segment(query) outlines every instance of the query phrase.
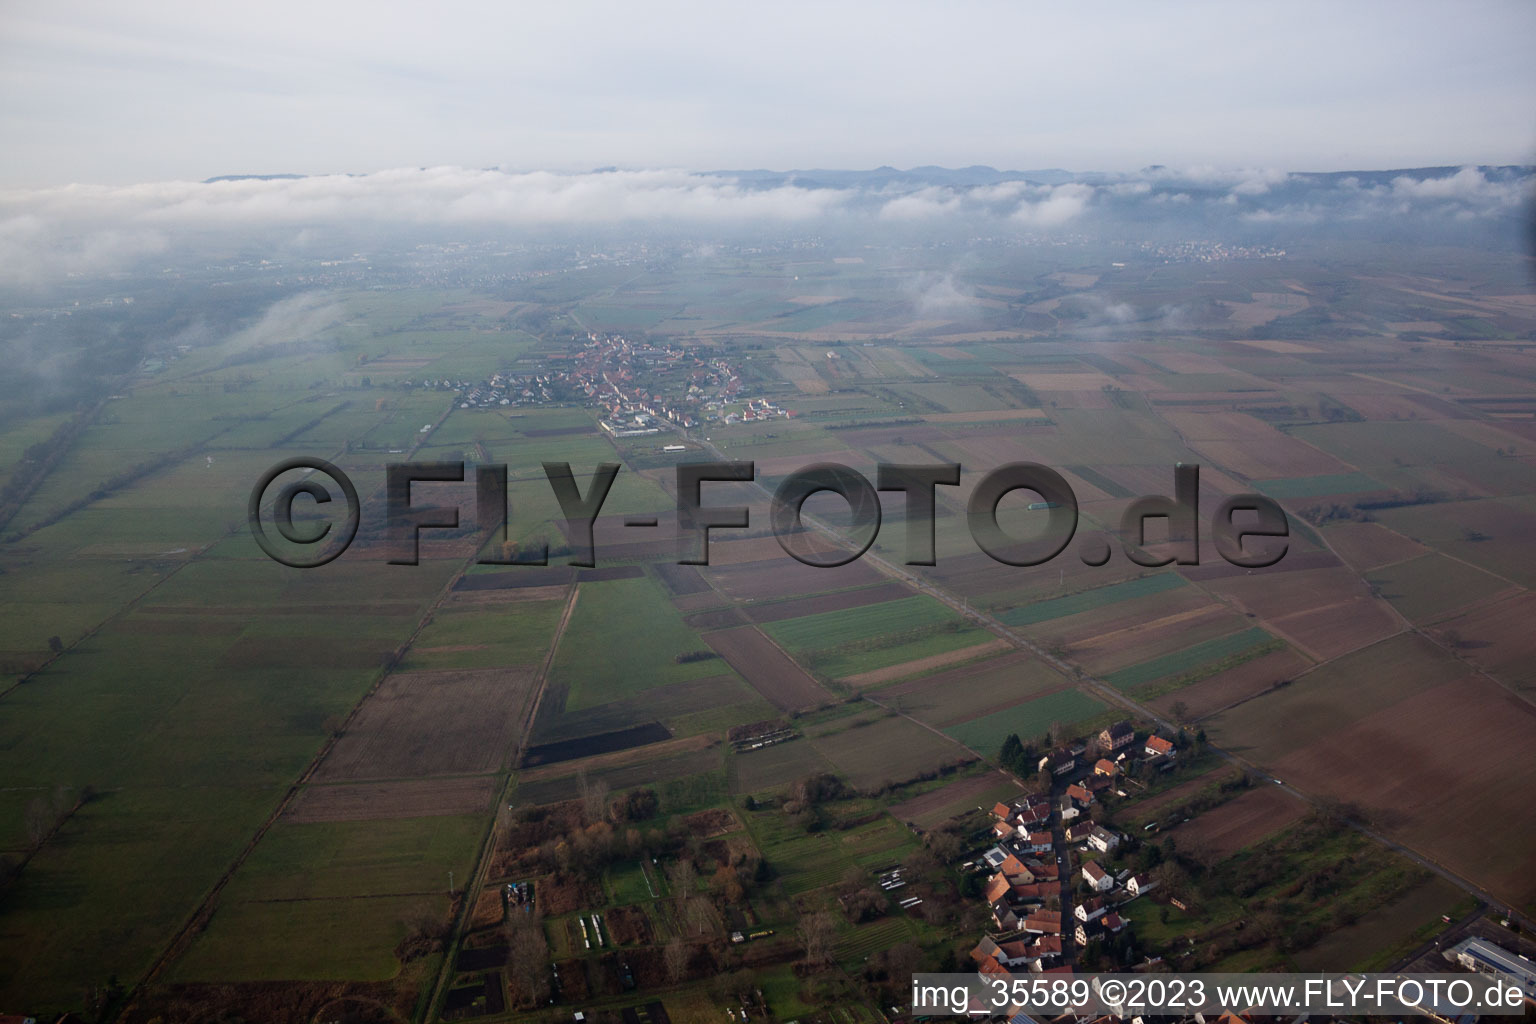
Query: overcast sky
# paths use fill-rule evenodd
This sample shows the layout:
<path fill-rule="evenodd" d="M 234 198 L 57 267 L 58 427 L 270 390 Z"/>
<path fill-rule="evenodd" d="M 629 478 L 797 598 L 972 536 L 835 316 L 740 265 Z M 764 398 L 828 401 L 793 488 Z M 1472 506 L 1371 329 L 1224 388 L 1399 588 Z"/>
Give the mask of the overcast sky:
<path fill-rule="evenodd" d="M 228 173 L 320 173 L 440 165 L 576 170 L 606 165 L 700 169 L 943 165 L 1123 170 L 1154 164 L 1326 170 L 1476 163 L 1527 163 L 1536 158 L 1536 2 L 1428 3 L 1035 3 L 687 4 L 290 2 L 109 2 L 0 0 L 0 186 L 194 179 Z"/>

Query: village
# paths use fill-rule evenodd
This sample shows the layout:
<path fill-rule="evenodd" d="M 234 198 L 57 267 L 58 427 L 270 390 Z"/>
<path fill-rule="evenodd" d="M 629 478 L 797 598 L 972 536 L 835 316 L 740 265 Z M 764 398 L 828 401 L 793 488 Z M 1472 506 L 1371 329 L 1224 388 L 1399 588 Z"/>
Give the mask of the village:
<path fill-rule="evenodd" d="M 741 371 L 723 356 L 705 357 L 688 349 L 663 343 L 633 341 L 622 335 L 587 332 L 584 341 L 573 337 L 570 350 L 547 356 L 550 366 L 531 373 L 497 373 L 478 381 L 445 378 L 403 382 L 404 387 L 456 391 L 459 409 L 486 409 L 549 406 L 575 402 L 601 412 L 600 427 L 614 437 L 635 437 L 659 433 L 664 427 L 690 429 L 706 424 L 726 425 L 792 417 L 794 413 L 765 398 L 744 397 Z"/>
<path fill-rule="evenodd" d="M 1113 969 L 1130 965 L 1136 949 L 1119 909 L 1159 886 L 1152 874 L 1113 863 L 1128 837 L 1093 820 L 1105 793 L 1125 799 L 1124 779 L 1127 768 L 1138 763 L 1143 773 L 1172 767 L 1178 752 L 1173 742 L 1156 734 L 1139 740 L 1132 723 L 1122 719 L 1088 739 L 1065 743 L 1039 757 L 1035 764 L 1049 789 L 991 807 L 993 844 L 979 859 L 962 865 L 962 869 L 988 873 L 983 893 L 996 929 L 983 937 L 970 954 L 982 978 L 1008 980 L 1018 973 L 1072 974 L 1075 965 L 1091 969 Z"/>

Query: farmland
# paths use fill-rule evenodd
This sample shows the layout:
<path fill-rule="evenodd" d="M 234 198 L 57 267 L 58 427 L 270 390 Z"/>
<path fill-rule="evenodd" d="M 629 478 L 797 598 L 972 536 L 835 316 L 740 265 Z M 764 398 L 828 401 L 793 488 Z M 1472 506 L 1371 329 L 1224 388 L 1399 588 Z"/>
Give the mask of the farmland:
<path fill-rule="evenodd" d="M 680 665 L 676 657 L 704 647 L 698 635 L 684 625 L 680 615 L 668 602 L 657 584 L 647 578 L 599 583 L 580 587 L 571 623 L 556 654 L 552 672 L 553 680 L 570 688 L 565 707 L 570 712 L 628 697 L 651 687 L 719 673 L 719 664 L 703 660 Z M 623 662 L 616 661 L 609 654 L 616 649 L 627 653 Z"/>
<path fill-rule="evenodd" d="M 1287 783 L 1229 790 L 1202 812 L 1163 824 L 1204 899 L 1191 914 L 1130 905 L 1141 939 L 1208 938 L 1217 965 L 1364 962 L 1416 934 L 1456 894 L 1339 822 L 1323 830 L 1289 789 L 1335 808 L 1527 914 L 1536 910 L 1523 852 L 1535 845 L 1532 687 L 1533 477 L 1524 312 L 1476 344 L 1456 345 L 1468 309 L 1525 286 L 1483 263 L 1465 281 L 1377 280 L 1344 258 L 1177 263 L 1106 245 L 991 249 L 958 311 L 919 317 L 907 289 L 915 265 L 949 256 L 922 248 L 847 252 L 824 240 L 800 251 L 656 254 L 620 268 L 575 263 L 478 291 L 424 287 L 339 288 L 325 302 L 314 347 L 267 348 L 233 335 L 163 353 L 161 371 L 134 370 L 80 410 L 0 423 L 0 480 L 28 477 L 27 451 L 83 417 L 3 525 L 0 853 L 0 1000 L 61 1012 L 112 977 L 152 999 L 225 985 L 231 1012 L 265 984 L 292 985 L 295 1007 L 319 991 L 368 995 L 435 1021 L 448 990 L 517 997 L 514 963 L 484 952 L 507 940 L 503 884 L 534 882 L 544 948 L 574 993 L 544 1016 L 661 1002 L 674 1019 L 717 1019 L 734 973 L 752 971 L 777 1016 L 875 1018 L 862 969 L 897 950 L 931 966 L 973 941 L 951 865 L 926 863 L 932 836 L 1034 782 L 997 769 L 1002 742 L 1160 717 L 1214 748 L 1136 783 L 1108 813 L 1134 828 L 1252 770 Z M 752 459 L 766 490 L 806 463 L 962 463 L 962 485 L 936 488 L 937 565 L 905 565 L 905 499 L 887 492 L 874 556 L 825 570 L 795 562 L 769 533 L 768 494 L 751 484 L 708 482 L 706 507 L 749 506 L 751 525 L 712 530 L 709 565 L 676 565 L 675 464 Z M 576 388 L 475 407 L 464 400 L 493 373 L 556 381 L 587 348 L 589 332 L 646 332 L 645 387 L 686 392 L 694 354 L 729 365 L 740 391 L 703 425 L 631 436 L 597 424 L 617 414 Z M 242 526 L 250 483 L 278 459 L 303 453 L 336 462 L 363 496 L 358 542 L 331 565 L 296 571 L 265 558 Z M 1083 518 L 1073 544 L 1047 566 L 1004 566 L 973 541 L 965 503 L 986 471 L 1015 460 L 1057 466 L 1076 488 Z M 419 565 L 388 564 L 384 465 L 429 460 L 508 464 L 509 532 L 476 520 L 473 484 L 416 483 L 416 504 L 460 502 L 460 527 L 422 529 Z M 1131 499 L 1170 492 L 1179 461 L 1201 463 L 1201 565 L 1140 566 L 1114 536 Z M 1225 494 L 1269 493 L 1288 511 L 1290 551 L 1276 567 L 1248 570 L 1219 559 L 1206 522 Z M 621 467 L 595 528 L 596 566 L 569 565 L 574 536 L 544 476 L 544 461 L 570 462 L 583 495 L 599 462 Z M 839 897 L 910 860 L 925 912 L 886 899 L 867 921 L 846 914 Z M 1233 939 L 1260 904 L 1318 942 L 1298 954 Z M 798 974 L 800 921 L 818 910 L 834 916 L 828 968 Z M 640 989 L 625 989 L 611 948 L 584 949 L 577 914 L 601 913 Z M 1023 536 L 1041 519 L 1021 492 L 998 505 L 1001 525 Z M 824 494 L 807 506 L 836 531 L 843 510 Z M 1078 555 L 1101 530 L 1112 544 L 1104 566 Z M 693 897 L 671 888 L 679 861 L 694 863 Z M 675 938 L 691 958 L 673 978 L 662 961 Z M 795 413 L 745 419 L 748 398 Z M 1353 866 L 1354 880 L 1322 879 L 1326 859 Z M 477 564 L 531 556 L 544 543 L 547 566 Z"/>

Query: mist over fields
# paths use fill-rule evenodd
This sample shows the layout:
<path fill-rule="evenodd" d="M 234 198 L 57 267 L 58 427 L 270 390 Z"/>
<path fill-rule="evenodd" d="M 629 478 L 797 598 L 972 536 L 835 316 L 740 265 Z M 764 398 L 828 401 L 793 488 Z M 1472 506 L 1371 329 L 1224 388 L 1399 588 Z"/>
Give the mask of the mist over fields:
<path fill-rule="evenodd" d="M 1007 172 L 988 168 L 764 172 L 601 171 L 583 174 L 519 173 L 451 167 L 391 170 L 359 175 L 238 177 L 114 186 L 81 185 L 0 191 L 0 283 L 15 299 L 84 278 L 157 270 L 185 259 L 350 256 L 352 245 L 407 245 L 425 239 L 501 237 L 511 241 L 579 233 L 581 237 L 654 234 L 658 238 L 800 234 L 885 238 L 915 235 L 1110 236 L 1133 229 L 1140 236 L 1258 242 L 1353 238 L 1515 245 L 1530 197 L 1531 167 L 1471 167 L 1318 174 L 1270 170 L 1151 167 L 1130 176 L 1056 171 Z"/>
<path fill-rule="evenodd" d="M 273 305 L 314 288 L 313 274 L 342 262 L 403 278 L 429 271 L 442 246 L 476 245 L 487 274 L 532 273 L 544 268 L 548 249 L 640 245 L 651 260 L 707 255 L 719 244 L 749 246 L 805 240 L 851 245 L 927 247 L 926 266 L 907 281 L 915 315 L 980 316 L 964 277 L 975 247 L 1185 243 L 1285 247 L 1344 242 L 1400 244 L 1422 261 L 1438 244 L 1505 252 L 1526 248 L 1534 169 L 1467 166 L 1323 174 L 1247 169 L 1149 167 L 1133 175 L 991 168 L 688 172 L 609 170 L 567 174 L 444 167 L 323 176 L 237 176 L 116 186 L 82 185 L 0 191 L 0 299 L 12 312 L 0 325 L 0 356 L 12 370 L 0 394 L 0 415 L 68 406 L 134 364 L 150 341 L 198 345 L 271 321 Z M 1112 304 L 1083 319 L 1086 331 L 1147 318 Z"/>

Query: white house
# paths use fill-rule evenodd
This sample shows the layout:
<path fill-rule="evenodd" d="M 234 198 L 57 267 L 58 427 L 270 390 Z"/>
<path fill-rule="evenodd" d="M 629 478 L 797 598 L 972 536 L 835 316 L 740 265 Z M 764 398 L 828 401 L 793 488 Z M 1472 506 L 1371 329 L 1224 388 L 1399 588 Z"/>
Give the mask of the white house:
<path fill-rule="evenodd" d="M 1079 921 L 1086 922 L 1094 921 L 1105 914 L 1107 909 L 1102 897 L 1094 897 L 1086 901 L 1078 903 L 1074 909 L 1074 915 Z"/>
<path fill-rule="evenodd" d="M 1086 861 L 1081 868 L 1081 874 L 1095 892 L 1107 892 L 1114 887 L 1114 879 L 1094 861 Z"/>
<path fill-rule="evenodd" d="M 1100 826 L 1090 834 L 1087 841 L 1089 846 L 1100 853 L 1110 853 L 1118 847 L 1120 840 L 1118 835 Z"/>

